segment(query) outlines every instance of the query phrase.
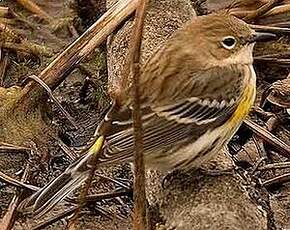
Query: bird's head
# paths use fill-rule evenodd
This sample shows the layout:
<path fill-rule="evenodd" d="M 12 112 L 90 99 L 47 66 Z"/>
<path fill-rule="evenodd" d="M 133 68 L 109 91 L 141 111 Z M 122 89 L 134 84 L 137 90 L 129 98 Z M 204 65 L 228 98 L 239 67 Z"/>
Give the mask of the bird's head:
<path fill-rule="evenodd" d="M 214 66 L 218 65 L 241 64 L 251 64 L 253 61 L 252 53 L 255 42 L 269 39 L 273 39 L 275 35 L 268 33 L 259 33 L 250 28 L 250 26 L 243 21 L 231 15 L 224 13 L 214 14 L 198 17 L 194 19 L 189 23 L 175 35 L 175 39 L 180 39 L 183 51 L 188 54 L 194 55 L 196 60 Z"/>

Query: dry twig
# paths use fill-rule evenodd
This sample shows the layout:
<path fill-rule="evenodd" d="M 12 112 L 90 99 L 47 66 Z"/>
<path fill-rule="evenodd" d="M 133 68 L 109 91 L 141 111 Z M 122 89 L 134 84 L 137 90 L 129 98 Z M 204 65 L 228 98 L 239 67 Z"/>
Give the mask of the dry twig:
<path fill-rule="evenodd" d="M 275 163 L 267 164 L 263 166 L 258 167 L 259 172 L 260 171 L 263 171 L 277 169 L 286 169 L 288 168 L 289 170 L 290 166 L 290 162 L 278 162 L 280 163 Z"/>
<path fill-rule="evenodd" d="M 74 161 L 78 159 L 78 155 L 72 150 L 64 143 L 59 139 L 57 141 L 58 145 L 65 153 L 69 158 L 72 161 Z"/>
<path fill-rule="evenodd" d="M 39 78 L 35 75 L 32 75 L 28 77 L 28 78 L 32 79 L 38 83 L 45 89 L 48 94 L 50 98 L 57 106 L 60 110 L 65 116 L 72 125 L 77 129 L 78 129 L 78 126 L 74 118 L 64 109 L 59 100 L 55 97 L 54 96 L 50 88 Z"/>
<path fill-rule="evenodd" d="M 276 177 L 270 179 L 263 182 L 262 185 L 266 187 L 272 186 L 272 185 L 285 183 L 290 181 L 290 173 L 285 173 L 287 174 L 280 175 Z"/>
<path fill-rule="evenodd" d="M 13 178 L 12 178 L 9 176 L 0 171 L 0 180 L 1 180 L 6 183 L 19 188 L 23 188 L 33 191 L 37 191 L 40 189 L 37 187 L 32 185 L 26 184 Z"/>
<path fill-rule="evenodd" d="M 23 189 L 22 191 L 15 195 L 14 196 L 9 206 L 7 211 L 0 224 L 1 228 L 1 230 L 9 230 L 13 228 L 16 218 L 17 212 L 17 208 L 19 204 L 23 198 Z M 24 183 L 26 180 L 28 176 L 29 170 L 29 166 L 27 163 L 25 170 L 21 179 L 21 183 Z"/>
<path fill-rule="evenodd" d="M 134 137 L 134 191 L 133 195 L 134 199 L 134 209 L 133 230 L 145 230 L 148 228 L 147 221 L 146 203 L 145 182 L 145 170 L 143 152 L 143 140 L 141 116 L 140 106 L 139 89 L 140 67 L 141 46 L 146 8 L 148 4 L 148 0 L 144 0 L 139 2 L 140 3 L 136 11 L 135 20 L 135 24 L 131 34 L 132 41 L 130 50 L 129 63 L 129 71 L 130 77 L 132 74 L 133 83 L 132 88 L 133 92 L 133 111 L 132 115 L 133 119 Z"/>
<path fill-rule="evenodd" d="M 26 153 L 32 150 L 29 148 L 13 145 L 1 142 L 0 143 L 0 152 L 13 152 L 18 153 L 16 152 L 22 153 Z"/>
<path fill-rule="evenodd" d="M 244 122 L 245 125 L 256 134 L 265 141 L 273 146 L 280 151 L 281 155 L 286 156 L 284 157 L 290 158 L 290 146 L 281 140 L 264 128 L 260 126 L 252 121 L 248 119 L 247 118 Z"/>

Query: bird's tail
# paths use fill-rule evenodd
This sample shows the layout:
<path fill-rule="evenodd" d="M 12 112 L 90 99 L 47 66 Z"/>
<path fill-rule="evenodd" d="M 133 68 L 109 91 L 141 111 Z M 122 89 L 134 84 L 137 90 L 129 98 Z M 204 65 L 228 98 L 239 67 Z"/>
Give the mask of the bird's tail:
<path fill-rule="evenodd" d="M 22 201 L 18 208 L 19 212 L 30 213 L 37 217 L 43 216 L 53 208 L 58 203 L 64 199 L 73 191 L 77 188 L 89 177 L 90 171 L 89 164 L 91 159 L 94 154 L 98 154 L 102 148 L 104 139 L 102 135 L 97 140 L 84 156 L 79 159 L 71 165 L 60 175 L 48 184 L 33 194 L 29 197 Z"/>

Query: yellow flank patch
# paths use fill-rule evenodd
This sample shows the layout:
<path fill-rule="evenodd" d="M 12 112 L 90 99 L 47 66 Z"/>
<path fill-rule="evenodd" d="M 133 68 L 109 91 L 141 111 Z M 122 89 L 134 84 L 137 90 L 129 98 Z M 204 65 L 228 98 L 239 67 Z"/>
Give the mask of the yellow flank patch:
<path fill-rule="evenodd" d="M 254 102 L 255 94 L 255 86 L 254 86 L 251 84 L 247 86 L 244 92 L 240 102 L 236 110 L 232 116 L 229 120 L 229 124 L 235 124 L 241 122 L 248 114 Z"/>

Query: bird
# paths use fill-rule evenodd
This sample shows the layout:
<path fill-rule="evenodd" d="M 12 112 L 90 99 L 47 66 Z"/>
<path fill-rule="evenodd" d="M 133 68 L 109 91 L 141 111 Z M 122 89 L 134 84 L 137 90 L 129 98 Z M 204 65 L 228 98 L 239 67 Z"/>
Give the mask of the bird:
<path fill-rule="evenodd" d="M 151 56 L 141 69 L 140 78 L 140 105 L 144 147 L 143 151 L 146 168 L 153 168 L 161 171 L 186 170 L 199 167 L 203 163 L 209 160 L 225 146 L 235 133 L 250 110 L 254 102 L 256 93 L 256 76 L 253 66 L 253 47 L 257 41 L 266 41 L 272 39 L 276 36 L 270 33 L 256 32 L 245 22 L 225 12 L 195 17 L 179 29 L 160 47 Z M 99 143 L 103 143 L 96 163 L 98 167 L 132 161 L 134 149 L 133 122 L 132 118 L 133 102 L 131 82 L 120 94 L 118 98 L 114 98 L 107 113 L 98 126 L 96 133 L 98 141 L 60 175 L 21 203 L 18 210 L 25 213 L 31 213 L 38 216 L 45 214 L 77 188 L 89 177 L 89 164 L 93 150 L 100 147 Z"/>

